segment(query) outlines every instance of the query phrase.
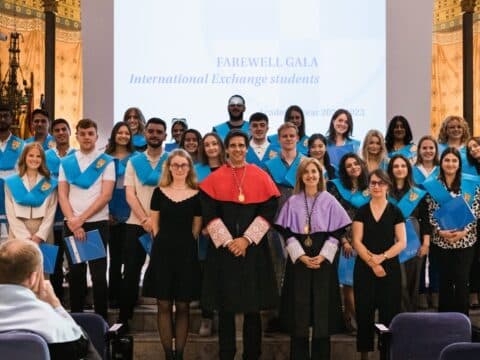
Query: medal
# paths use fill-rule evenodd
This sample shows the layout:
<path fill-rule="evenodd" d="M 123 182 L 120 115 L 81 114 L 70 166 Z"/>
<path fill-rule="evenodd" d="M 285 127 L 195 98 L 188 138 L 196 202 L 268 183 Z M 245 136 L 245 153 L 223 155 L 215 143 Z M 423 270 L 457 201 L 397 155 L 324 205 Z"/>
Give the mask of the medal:
<path fill-rule="evenodd" d="M 304 245 L 307 247 L 311 247 L 313 243 L 313 242 L 310 236 L 307 236 L 307 237 L 304 242 Z"/>
<path fill-rule="evenodd" d="M 244 194 L 242 193 L 240 193 L 238 197 L 238 199 L 240 202 L 244 202 L 245 200 Z"/>
<path fill-rule="evenodd" d="M 309 226 L 307 223 L 304 227 L 304 232 L 305 234 L 309 234 L 309 229 L 310 231 Z"/>
<path fill-rule="evenodd" d="M 238 180 L 237 176 L 236 169 L 232 167 L 232 172 L 236 186 L 237 186 L 239 193 L 237 200 L 242 203 L 245 201 L 245 196 L 242 189 L 244 178 L 245 180 L 246 168 L 247 167 L 244 167 L 242 177 L 240 181 Z"/>

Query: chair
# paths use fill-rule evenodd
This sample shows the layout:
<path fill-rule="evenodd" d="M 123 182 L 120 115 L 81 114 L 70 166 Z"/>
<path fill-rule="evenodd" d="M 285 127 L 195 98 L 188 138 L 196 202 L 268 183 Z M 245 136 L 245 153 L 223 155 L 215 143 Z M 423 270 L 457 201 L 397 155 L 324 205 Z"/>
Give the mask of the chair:
<path fill-rule="evenodd" d="M 92 343 L 99 354 L 103 359 L 107 359 L 106 335 L 108 331 L 108 325 L 104 319 L 100 315 L 93 313 L 71 313 L 72 317 L 78 325 L 82 327 L 88 335 Z"/>
<path fill-rule="evenodd" d="M 480 343 L 475 343 L 463 342 L 461 343 L 457 343 L 451 344 L 447 346 L 441 351 L 439 360 L 456 360 L 460 359 L 463 360 L 476 360 L 480 359 Z"/>
<path fill-rule="evenodd" d="M 389 328 L 377 323 L 376 327 L 379 334 L 380 359 L 399 360 L 417 359 L 428 360 L 437 360 L 443 348 L 450 344 L 460 342 L 471 342 L 471 324 L 469 318 L 463 314 L 459 313 L 418 313 L 402 313 L 395 316 L 392 321 Z"/>
<path fill-rule="evenodd" d="M 10 332 L 0 333 L 0 357 L 3 359 L 18 359 L 41 360 L 50 360 L 49 350 L 46 341 L 40 336 L 33 333 L 21 331 L 14 331 Z"/>

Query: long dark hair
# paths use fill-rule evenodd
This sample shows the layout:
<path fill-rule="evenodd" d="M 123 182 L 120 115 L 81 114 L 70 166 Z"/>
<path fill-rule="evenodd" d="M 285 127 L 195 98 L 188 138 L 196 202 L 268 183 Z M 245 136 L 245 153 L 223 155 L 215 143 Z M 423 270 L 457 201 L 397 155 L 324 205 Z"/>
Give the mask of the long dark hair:
<path fill-rule="evenodd" d="M 461 183 L 462 163 L 461 157 L 459 152 L 456 148 L 452 147 L 447 147 L 443 152 L 440 159 L 440 169 L 439 178 L 444 184 L 448 184 L 446 182 L 445 174 L 442 165 L 444 159 L 446 155 L 451 154 L 453 154 L 458 159 L 459 163 L 459 167 L 455 176 L 454 180 L 451 185 L 450 190 L 456 193 L 460 192 Z"/>
<path fill-rule="evenodd" d="M 397 122 L 401 123 L 405 130 L 405 136 L 403 140 L 405 146 L 406 145 L 411 144 L 413 137 L 412 131 L 408 121 L 404 116 L 400 115 L 395 115 L 391 120 L 388 126 L 385 138 L 385 142 L 386 146 L 388 152 L 392 152 L 394 149 L 394 129 Z"/>
<path fill-rule="evenodd" d="M 200 158 L 199 156 L 199 161 L 204 165 L 209 165 L 208 157 L 205 151 L 204 144 L 205 139 L 208 137 L 214 137 L 218 143 L 219 149 L 220 147 L 220 152 L 218 158 L 220 165 L 221 165 L 225 164 L 226 160 L 225 151 L 225 147 L 223 142 L 218 134 L 214 132 L 209 132 L 204 135 L 199 146 L 200 146 L 199 152 Z"/>
<path fill-rule="evenodd" d="M 476 142 L 480 147 L 480 137 L 472 137 L 468 139 L 466 143 L 467 149 L 466 148 L 467 159 L 470 165 L 475 166 L 475 167 L 480 174 L 480 161 L 474 158 L 473 157 L 470 153 L 469 149 L 468 148 L 468 144 L 472 141 Z"/>
<path fill-rule="evenodd" d="M 350 140 L 353 132 L 353 119 L 351 114 L 348 110 L 344 109 L 337 109 L 333 114 L 331 118 L 329 128 L 327 134 L 327 136 L 329 143 L 335 143 L 335 136 L 336 132 L 334 126 L 334 122 L 339 115 L 345 114 L 347 118 L 347 122 L 349 127 L 347 132 L 346 135 L 346 140 Z"/>
<path fill-rule="evenodd" d="M 392 186 L 391 192 L 397 199 L 399 196 L 403 191 L 407 191 L 414 186 L 412 170 L 412 167 L 409 160 L 405 156 L 400 154 L 395 154 L 390 160 L 387 171 L 393 185 Z M 396 159 L 400 159 L 404 161 L 407 167 L 407 176 L 405 180 L 403 189 L 397 189 L 397 181 L 393 173 L 393 166 Z"/>
<path fill-rule="evenodd" d="M 323 159 L 323 163 L 324 167 L 327 172 L 329 180 L 335 178 L 335 169 L 331 164 L 330 158 L 327 149 L 327 139 L 323 135 L 319 133 L 315 133 L 310 136 L 308 140 L 308 156 L 311 157 L 310 150 L 316 140 L 320 140 L 325 146 L 325 151 Z"/>
<path fill-rule="evenodd" d="M 351 179 L 348 175 L 346 171 L 345 163 L 349 158 L 353 158 L 360 164 L 361 168 L 361 173 L 357 180 L 358 184 L 358 189 L 361 191 L 365 190 L 368 186 L 368 173 L 367 168 L 365 163 L 357 154 L 353 153 L 346 153 L 341 159 L 339 165 L 339 178 L 341 182 L 344 187 L 350 190 L 353 188 L 353 183 Z"/>
<path fill-rule="evenodd" d="M 130 140 L 126 146 L 128 152 L 131 153 L 134 151 L 133 143 L 132 141 L 133 137 L 132 132 L 129 126 L 126 122 L 117 122 L 112 129 L 110 137 L 108 141 L 108 143 L 105 150 L 105 153 L 110 155 L 111 154 L 115 153 L 117 144 L 116 145 L 115 139 L 118 132 L 120 128 L 124 126 L 127 128 L 130 135 Z"/>
<path fill-rule="evenodd" d="M 284 122 L 286 122 L 290 121 L 290 117 L 292 112 L 295 111 L 301 114 L 301 124 L 298 128 L 299 141 L 302 137 L 306 136 L 305 135 L 305 118 L 303 110 L 297 105 L 292 105 L 287 108 L 287 109 L 284 116 Z"/>

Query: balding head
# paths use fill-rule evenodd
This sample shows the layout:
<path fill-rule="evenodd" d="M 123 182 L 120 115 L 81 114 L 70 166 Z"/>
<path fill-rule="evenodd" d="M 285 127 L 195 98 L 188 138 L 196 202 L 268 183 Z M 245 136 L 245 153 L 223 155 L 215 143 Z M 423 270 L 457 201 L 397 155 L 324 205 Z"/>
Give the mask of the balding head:
<path fill-rule="evenodd" d="M 43 257 L 38 247 L 34 242 L 27 240 L 8 240 L 0 245 L 0 284 L 14 284 L 19 285 L 24 284 L 31 276 L 33 272 L 42 272 Z"/>

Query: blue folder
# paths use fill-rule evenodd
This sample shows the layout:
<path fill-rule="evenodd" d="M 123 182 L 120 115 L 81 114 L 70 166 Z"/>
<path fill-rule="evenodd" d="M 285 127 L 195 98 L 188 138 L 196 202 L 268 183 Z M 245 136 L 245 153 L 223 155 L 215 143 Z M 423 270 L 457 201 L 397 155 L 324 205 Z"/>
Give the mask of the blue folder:
<path fill-rule="evenodd" d="M 98 230 L 92 230 L 87 232 L 85 241 L 76 240 L 73 235 L 64 238 L 72 263 L 76 264 L 88 261 L 106 257 L 106 253 L 101 236 Z"/>
<path fill-rule="evenodd" d="M 42 251 L 43 259 L 43 269 L 45 273 L 49 274 L 53 274 L 54 272 L 57 257 L 59 248 L 58 246 L 42 242 L 39 246 L 41 253 Z"/>
<path fill-rule="evenodd" d="M 442 230 L 462 230 L 469 224 L 476 220 L 474 215 L 472 211 L 462 196 L 457 196 L 445 203 L 438 209 L 432 214 Z"/>
<path fill-rule="evenodd" d="M 138 238 L 138 239 L 140 242 L 146 253 L 150 255 L 153 241 L 152 237 L 150 233 L 144 233 L 143 235 Z"/>
<path fill-rule="evenodd" d="M 327 147 L 327 151 L 329 155 L 330 161 L 334 166 L 338 167 L 339 164 L 341 159 L 345 154 L 355 152 L 355 150 L 353 144 L 346 144 L 348 145 L 338 146 L 329 146 Z"/>
<path fill-rule="evenodd" d="M 411 219 L 407 219 L 405 224 L 406 228 L 406 239 L 407 243 L 406 247 L 399 255 L 399 262 L 402 263 L 415 257 L 421 244 L 420 243 L 418 227 L 418 223 L 414 223 Z"/>
<path fill-rule="evenodd" d="M 356 254 L 347 258 L 342 253 L 340 256 L 338 268 L 338 272 L 339 282 L 340 284 L 349 286 L 353 286 L 353 277 L 354 269 L 356 258 Z"/>

